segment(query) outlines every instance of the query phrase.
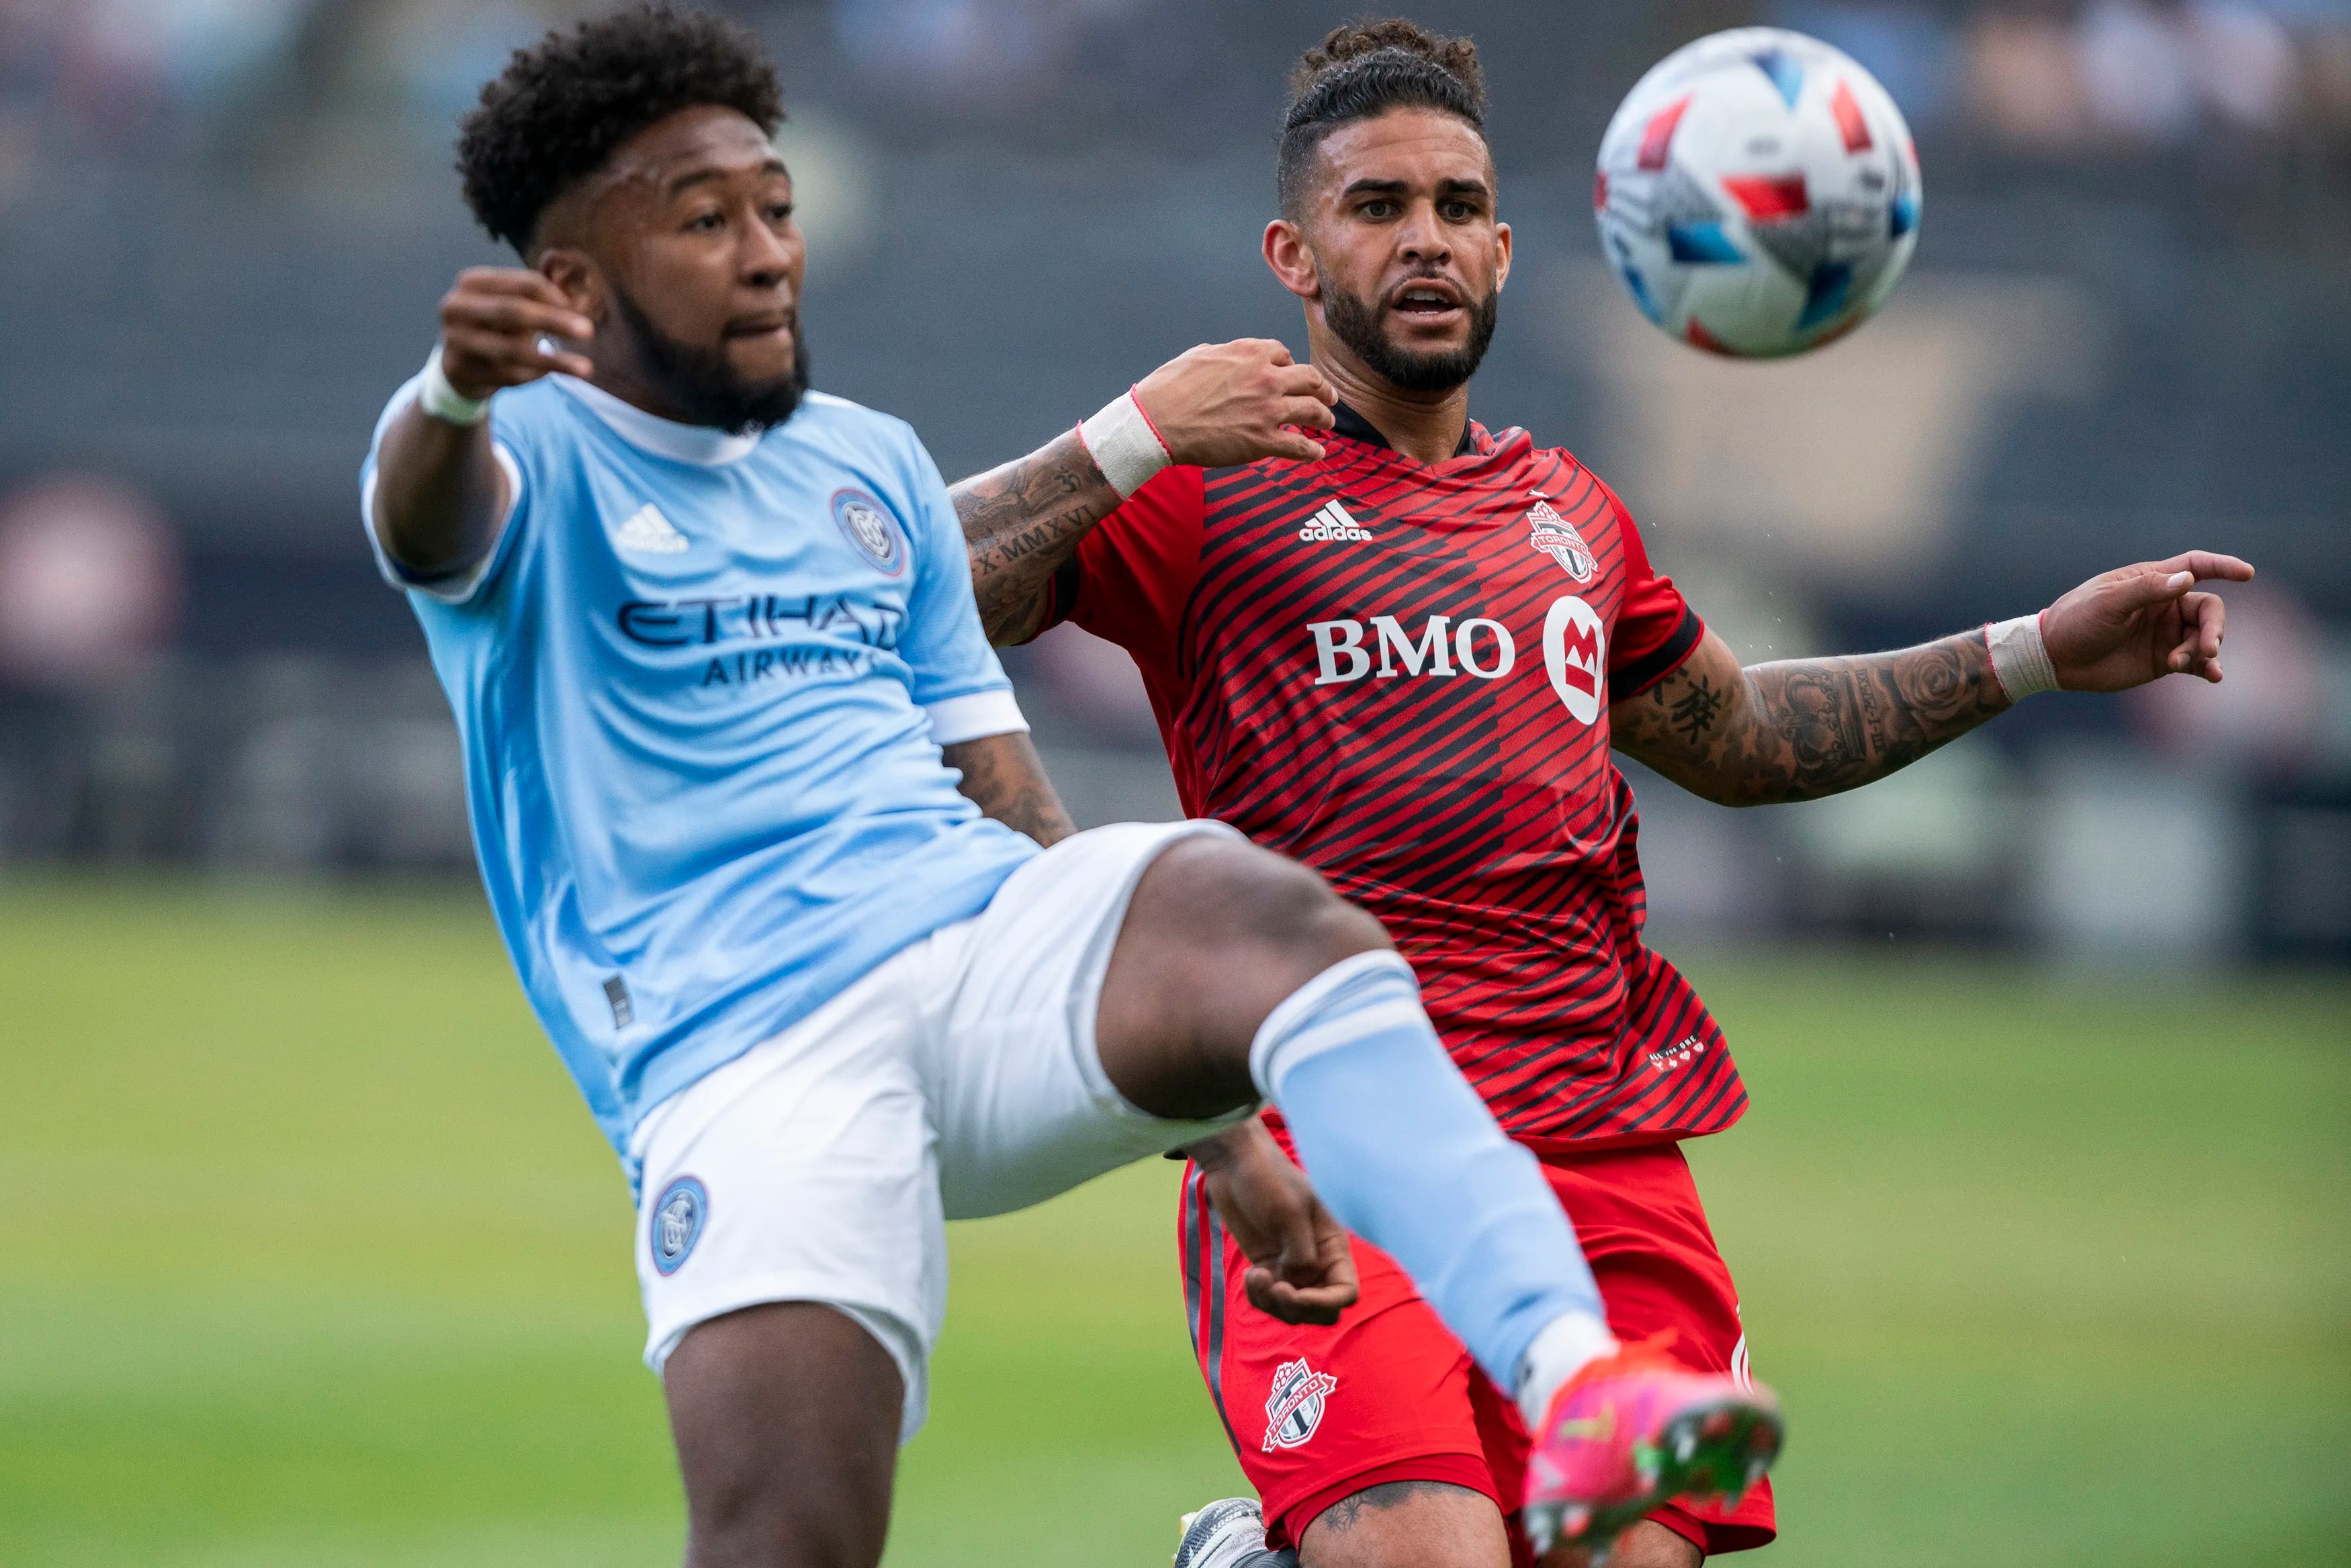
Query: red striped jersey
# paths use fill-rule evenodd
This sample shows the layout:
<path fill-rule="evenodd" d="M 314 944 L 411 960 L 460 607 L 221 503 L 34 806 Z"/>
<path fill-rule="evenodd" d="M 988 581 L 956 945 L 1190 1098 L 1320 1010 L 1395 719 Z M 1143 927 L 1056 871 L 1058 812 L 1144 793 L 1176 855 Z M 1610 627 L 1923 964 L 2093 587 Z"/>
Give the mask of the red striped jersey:
<path fill-rule="evenodd" d="M 1738 1119 L 1746 1096 L 1718 1027 L 1680 972 L 1642 943 L 1646 903 L 1630 788 L 1610 757 L 1608 704 L 1647 690 L 1688 657 L 1704 628 L 1668 579 L 1653 572 L 1632 520 L 1611 491 L 1564 450 L 1536 448 L 1526 431 L 1468 426 L 1456 456 L 1430 468 L 1404 456 L 1343 404 L 1322 461 L 1165 470 L 1087 535 L 1054 583 L 1052 619 L 1068 618 L 1131 651 L 1143 671 L 1187 814 L 1219 818 L 1308 866 L 1380 919 L 1419 975 L 1428 1010 L 1456 1060 L 1512 1135 L 1531 1143 L 1631 1144 L 1718 1131 Z"/>

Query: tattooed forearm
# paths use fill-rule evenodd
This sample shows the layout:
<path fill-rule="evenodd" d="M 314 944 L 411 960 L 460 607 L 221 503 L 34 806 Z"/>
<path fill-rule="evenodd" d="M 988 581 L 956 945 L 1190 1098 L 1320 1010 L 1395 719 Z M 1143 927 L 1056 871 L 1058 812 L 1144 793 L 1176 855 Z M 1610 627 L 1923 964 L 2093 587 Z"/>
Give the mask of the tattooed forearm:
<path fill-rule="evenodd" d="M 984 814 L 1048 846 L 1078 831 L 1046 774 L 1041 761 L 1026 733 L 1016 732 L 955 743 L 942 748 L 945 764 L 962 773 L 959 791 L 979 806 Z"/>
<path fill-rule="evenodd" d="M 1807 800 L 1853 788 L 1892 773 L 1992 718 L 2011 705 L 1991 670 L 1982 638 L 1970 632 L 1894 653 L 1781 662 L 1740 670 L 1727 648 L 1710 635 L 1687 664 L 1647 692 L 1611 708 L 1615 745 L 1702 796 L 1734 805 Z"/>
<path fill-rule="evenodd" d="M 1088 528 L 1117 507 L 1121 500 L 1072 431 L 1028 456 L 959 483 L 949 490 L 967 538 L 981 621 L 992 641 L 1001 644 L 1021 641 L 1040 629 L 1050 581 Z"/>

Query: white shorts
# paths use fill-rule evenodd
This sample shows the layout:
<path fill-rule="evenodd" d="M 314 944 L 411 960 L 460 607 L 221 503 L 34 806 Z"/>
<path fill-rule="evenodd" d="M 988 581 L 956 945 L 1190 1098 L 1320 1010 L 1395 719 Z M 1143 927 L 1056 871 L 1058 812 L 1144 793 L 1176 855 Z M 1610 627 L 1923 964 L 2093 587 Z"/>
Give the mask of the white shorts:
<path fill-rule="evenodd" d="M 1238 836 L 1220 823 L 1194 821 L 1101 827 L 1057 843 L 1016 871 L 979 916 L 946 927 L 886 961 L 814 1013 L 664 1101 L 641 1123 L 631 1146 L 643 1168 L 635 1255 L 649 1327 L 646 1360 L 656 1371 L 695 1324 L 754 1304 L 782 1301 L 823 1302 L 859 1322 L 890 1352 L 905 1382 L 902 1442 L 918 1431 L 926 1409 L 927 1361 L 943 1323 L 947 1292 L 944 1220 L 991 1215 L 1034 1204 L 1123 1164 L 1192 1142 L 1245 1116 L 1247 1106 L 1212 1123 L 1162 1121 L 1121 1097 L 1099 1063 L 1094 1029 L 1101 988 L 1134 884 L 1163 848 L 1188 836 Z"/>

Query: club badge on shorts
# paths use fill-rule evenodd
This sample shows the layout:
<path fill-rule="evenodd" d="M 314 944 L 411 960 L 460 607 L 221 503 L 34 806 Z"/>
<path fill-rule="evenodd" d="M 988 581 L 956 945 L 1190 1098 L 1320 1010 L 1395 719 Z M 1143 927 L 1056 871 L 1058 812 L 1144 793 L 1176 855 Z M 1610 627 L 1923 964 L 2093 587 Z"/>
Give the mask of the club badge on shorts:
<path fill-rule="evenodd" d="M 1265 1403 L 1268 1423 L 1261 1446 L 1264 1452 L 1300 1447 L 1313 1436 L 1325 1411 L 1327 1397 L 1336 1388 L 1337 1378 L 1331 1375 L 1313 1371 L 1303 1357 L 1279 1366 L 1272 1380 L 1272 1388 Z"/>
<path fill-rule="evenodd" d="M 894 577 L 902 572 L 907 553 L 888 507 L 869 493 L 852 487 L 834 492 L 831 504 L 835 523 L 852 545 L 879 569 Z"/>
<path fill-rule="evenodd" d="M 649 1244 L 654 1268 L 664 1278 L 674 1274 L 686 1261 L 705 1226 L 709 1201 L 702 1182 L 692 1177 L 681 1177 L 665 1187 L 656 1203 L 649 1229 Z"/>

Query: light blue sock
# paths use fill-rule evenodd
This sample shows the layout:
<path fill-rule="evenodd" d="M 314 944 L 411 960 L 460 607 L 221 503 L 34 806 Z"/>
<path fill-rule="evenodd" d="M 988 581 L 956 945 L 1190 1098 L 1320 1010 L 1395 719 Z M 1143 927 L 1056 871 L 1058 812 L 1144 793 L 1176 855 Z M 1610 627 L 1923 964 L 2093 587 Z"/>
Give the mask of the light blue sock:
<path fill-rule="evenodd" d="M 1509 1140 L 1446 1053 L 1423 1009 L 1411 969 L 1397 954 L 1383 951 L 1357 955 L 1322 972 L 1267 1017 L 1251 1047 L 1251 1069 L 1259 1088 L 1287 1119 L 1301 1162 L 1326 1206 L 1343 1225 L 1394 1255 L 1440 1317 L 1506 1394 L 1513 1392 L 1526 1352 L 1539 1332 L 1568 1313 L 1602 1315 L 1600 1295 L 1572 1227 L 1531 1152 Z"/>

